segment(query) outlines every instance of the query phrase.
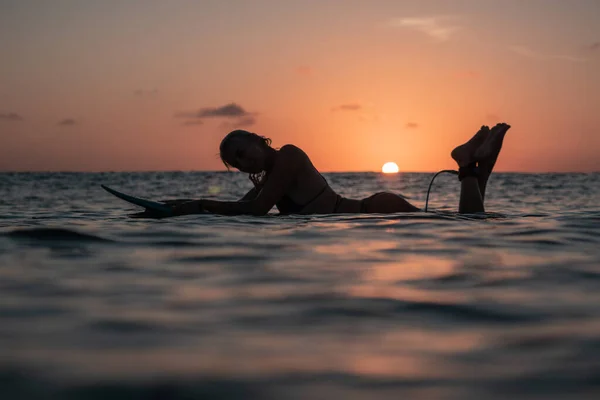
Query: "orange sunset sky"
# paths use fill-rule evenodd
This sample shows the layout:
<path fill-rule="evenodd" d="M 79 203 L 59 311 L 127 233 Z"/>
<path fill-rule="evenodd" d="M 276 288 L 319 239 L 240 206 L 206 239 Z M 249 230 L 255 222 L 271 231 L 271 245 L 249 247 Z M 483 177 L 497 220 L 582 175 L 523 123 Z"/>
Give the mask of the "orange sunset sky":
<path fill-rule="evenodd" d="M 304 149 L 321 171 L 379 171 L 385 161 L 395 161 L 402 171 L 433 171 L 454 166 L 448 152 L 469 138 L 482 125 L 504 121 L 512 124 L 497 166 L 497 171 L 600 171 L 600 0 L 418 0 L 304 0 L 124 1 L 8 0 L 0 2 L 0 171 L 224 170 L 217 156 L 219 140 L 231 129 L 240 127 L 272 138 L 276 147 L 290 142 Z"/>

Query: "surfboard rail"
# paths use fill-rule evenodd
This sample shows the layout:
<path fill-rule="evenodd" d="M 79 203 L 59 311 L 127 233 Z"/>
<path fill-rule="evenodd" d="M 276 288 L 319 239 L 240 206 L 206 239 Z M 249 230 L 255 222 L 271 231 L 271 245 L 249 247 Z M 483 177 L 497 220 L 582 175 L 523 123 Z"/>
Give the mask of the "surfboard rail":
<path fill-rule="evenodd" d="M 145 208 L 150 211 L 156 212 L 164 215 L 169 216 L 173 215 L 173 211 L 172 207 L 160 202 L 153 201 L 130 195 L 124 193 L 111 188 L 105 185 L 101 184 L 101 187 L 109 193 L 125 201 L 138 206 Z"/>

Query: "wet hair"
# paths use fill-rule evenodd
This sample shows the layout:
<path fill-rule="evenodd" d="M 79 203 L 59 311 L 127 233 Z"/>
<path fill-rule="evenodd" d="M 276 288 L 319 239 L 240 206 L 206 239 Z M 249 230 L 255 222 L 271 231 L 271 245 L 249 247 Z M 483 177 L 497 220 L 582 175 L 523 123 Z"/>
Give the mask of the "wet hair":
<path fill-rule="evenodd" d="M 231 140 L 235 138 L 244 138 L 266 147 L 271 147 L 272 139 L 259 135 L 255 133 L 243 130 L 235 130 L 228 133 L 221 142 L 219 147 L 221 160 L 228 170 L 232 167 L 237 168 L 237 167 L 225 159 L 225 154 L 228 148 L 231 144 Z M 255 174 L 250 174 L 250 179 L 255 186 L 260 186 L 265 175 L 265 171 Z"/>

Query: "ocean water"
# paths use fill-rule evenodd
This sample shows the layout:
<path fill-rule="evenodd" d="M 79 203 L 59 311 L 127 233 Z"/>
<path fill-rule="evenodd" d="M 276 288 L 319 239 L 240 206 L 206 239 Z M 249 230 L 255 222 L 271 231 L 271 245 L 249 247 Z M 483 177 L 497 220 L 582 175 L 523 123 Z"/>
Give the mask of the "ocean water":
<path fill-rule="evenodd" d="M 263 217 L 199 215 L 160 220 L 129 219 L 127 214 L 137 209 L 101 190 L 101 182 L 131 194 L 153 199 L 193 197 L 240 198 L 251 185 L 240 173 L 0 173 L 0 399 L 396 399 L 402 396 L 414 399 L 533 399 L 600 398 L 600 174 L 495 174 L 489 183 L 486 207 L 491 214 L 484 218 L 455 215 L 460 187 L 454 176 L 439 176 L 433 187 L 429 213 L 379 215 L 267 216 Z M 339 193 L 356 199 L 383 190 L 398 192 L 422 208 L 431 174 L 336 173 L 324 175 Z"/>

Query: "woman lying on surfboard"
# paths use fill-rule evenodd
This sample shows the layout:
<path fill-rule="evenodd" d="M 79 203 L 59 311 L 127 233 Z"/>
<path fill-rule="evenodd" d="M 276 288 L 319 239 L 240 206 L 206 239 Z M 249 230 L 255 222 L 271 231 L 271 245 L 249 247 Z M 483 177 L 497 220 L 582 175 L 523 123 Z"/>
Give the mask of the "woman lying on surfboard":
<path fill-rule="evenodd" d="M 397 195 L 387 192 L 379 192 L 361 200 L 349 199 L 337 194 L 314 166 L 306 153 L 295 145 L 286 145 L 278 149 L 272 148 L 270 139 L 244 130 L 236 130 L 229 133 L 220 143 L 220 156 L 227 168 L 233 167 L 248 174 L 254 186 L 243 198 L 237 201 L 225 201 L 202 199 L 183 202 L 174 201 L 167 204 L 173 205 L 173 215 L 182 215 L 206 212 L 228 215 L 266 215 L 275 205 L 282 214 L 378 213 L 414 212 L 421 210 Z M 457 147 L 451 153 L 451 157 L 458 163 L 461 188 L 459 213 L 475 213 L 484 212 L 484 201 L 487 182 L 500 152 L 504 137 L 510 126 L 503 122 L 491 128 L 484 126 L 466 143 Z"/>

